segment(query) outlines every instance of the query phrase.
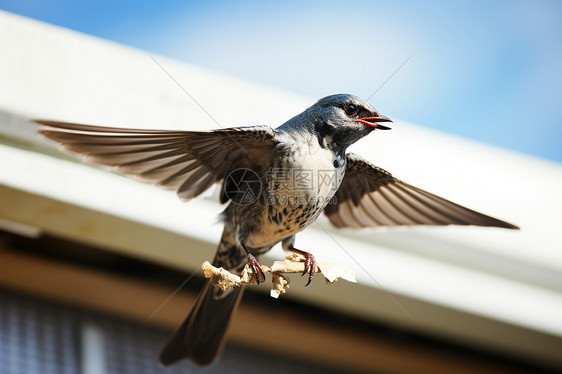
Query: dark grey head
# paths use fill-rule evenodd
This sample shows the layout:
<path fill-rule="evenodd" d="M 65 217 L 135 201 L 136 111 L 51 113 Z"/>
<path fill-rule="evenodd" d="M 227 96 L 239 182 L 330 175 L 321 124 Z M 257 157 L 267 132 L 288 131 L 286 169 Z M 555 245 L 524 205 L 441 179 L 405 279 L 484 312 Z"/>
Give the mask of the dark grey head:
<path fill-rule="evenodd" d="M 289 133 L 306 131 L 316 135 L 322 147 L 336 148 L 345 150 L 349 146 L 375 129 L 385 130 L 390 128 L 380 124 L 380 122 L 392 122 L 389 118 L 381 115 L 368 103 L 358 97 L 347 94 L 334 94 L 321 99 L 302 113 L 291 119 L 276 130 Z"/>

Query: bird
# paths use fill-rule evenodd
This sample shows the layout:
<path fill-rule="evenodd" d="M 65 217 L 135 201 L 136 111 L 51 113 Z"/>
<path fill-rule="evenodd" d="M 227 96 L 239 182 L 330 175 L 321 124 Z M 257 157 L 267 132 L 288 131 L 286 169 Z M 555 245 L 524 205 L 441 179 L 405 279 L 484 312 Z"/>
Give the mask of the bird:
<path fill-rule="evenodd" d="M 221 184 L 219 202 L 227 204 L 220 216 L 224 227 L 212 264 L 238 275 L 248 263 L 259 282 L 265 280 L 258 258 L 279 242 L 284 250 L 303 255 L 309 285 L 317 268 L 314 255 L 295 246 L 295 236 L 316 220 L 323 211 L 334 227 L 355 229 L 388 226 L 433 225 L 469 225 L 519 229 L 514 225 L 469 209 L 406 183 L 357 155 L 347 152 L 348 147 L 375 130 L 389 130 L 392 121 L 359 97 L 347 94 L 334 94 L 321 99 L 305 110 L 274 129 L 268 126 L 235 127 L 204 131 L 152 130 L 94 126 L 43 120 L 33 120 L 41 126 L 38 133 L 62 145 L 62 149 L 83 155 L 85 161 L 107 166 L 111 170 L 177 193 L 180 199 L 186 201 L 198 196 L 214 184 Z M 207 281 L 191 311 L 163 348 L 158 359 L 165 367 L 186 358 L 201 366 L 213 363 L 223 349 L 229 323 L 243 295 L 244 287 L 224 291 Z"/>

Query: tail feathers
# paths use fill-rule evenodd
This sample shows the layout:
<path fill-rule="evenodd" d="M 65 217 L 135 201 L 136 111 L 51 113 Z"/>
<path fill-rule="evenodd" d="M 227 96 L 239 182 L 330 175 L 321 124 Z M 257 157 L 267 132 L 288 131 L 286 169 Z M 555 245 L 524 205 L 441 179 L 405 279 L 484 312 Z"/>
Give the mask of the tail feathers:
<path fill-rule="evenodd" d="M 199 365 L 207 365 L 213 362 L 221 352 L 224 345 L 229 322 L 243 295 L 243 288 L 230 289 L 226 292 L 222 292 L 207 281 L 193 309 L 182 324 L 172 336 L 161 351 L 159 359 L 163 365 L 167 366 L 187 357 Z"/>

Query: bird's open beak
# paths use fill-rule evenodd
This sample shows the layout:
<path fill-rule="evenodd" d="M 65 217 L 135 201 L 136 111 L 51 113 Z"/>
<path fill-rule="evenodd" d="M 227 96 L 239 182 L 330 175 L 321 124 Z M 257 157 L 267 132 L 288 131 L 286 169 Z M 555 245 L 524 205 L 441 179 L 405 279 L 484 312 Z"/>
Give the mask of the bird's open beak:
<path fill-rule="evenodd" d="M 388 130 L 392 128 L 380 124 L 377 122 L 393 122 L 391 119 L 383 115 L 377 115 L 379 116 L 370 117 L 366 117 L 355 120 L 355 122 L 363 123 L 363 124 L 382 130 Z"/>

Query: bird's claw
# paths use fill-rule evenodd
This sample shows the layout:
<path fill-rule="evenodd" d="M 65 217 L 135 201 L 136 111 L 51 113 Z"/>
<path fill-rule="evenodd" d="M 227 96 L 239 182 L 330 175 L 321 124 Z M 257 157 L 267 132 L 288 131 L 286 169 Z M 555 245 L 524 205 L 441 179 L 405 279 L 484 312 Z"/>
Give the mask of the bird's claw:
<path fill-rule="evenodd" d="M 317 270 L 317 267 L 316 262 L 314 257 L 311 253 L 306 252 L 302 253 L 301 253 L 305 258 L 305 268 L 302 274 L 303 277 L 306 273 L 309 273 L 308 281 L 307 282 L 305 286 L 305 287 L 309 285 L 311 282 L 314 274 Z"/>
<path fill-rule="evenodd" d="M 260 282 L 264 282 L 265 280 L 265 275 L 260 265 L 256 259 L 252 254 L 248 254 L 247 257 L 254 274 L 256 277 L 256 281 L 259 286 Z"/>

